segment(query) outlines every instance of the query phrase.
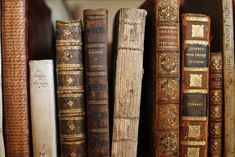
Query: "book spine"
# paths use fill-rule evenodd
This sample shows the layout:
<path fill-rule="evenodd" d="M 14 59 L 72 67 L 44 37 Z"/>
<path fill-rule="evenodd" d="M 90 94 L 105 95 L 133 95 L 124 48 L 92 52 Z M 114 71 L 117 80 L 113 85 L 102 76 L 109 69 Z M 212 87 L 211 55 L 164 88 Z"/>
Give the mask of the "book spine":
<path fill-rule="evenodd" d="M 105 157 L 110 157 L 110 152 L 109 127 L 109 105 L 108 98 L 109 100 L 108 87 L 108 35 L 108 11 L 104 9 L 98 9 L 96 10 L 88 9 L 84 11 L 84 24 L 85 46 L 86 75 L 86 94 L 87 128 L 88 154 L 88 157 L 100 156 Z"/>
<path fill-rule="evenodd" d="M 208 95 L 209 87 L 209 55 L 210 45 L 209 41 L 210 35 L 210 17 L 200 14 L 183 14 L 182 19 L 182 85 L 182 90 L 181 94 L 182 98 L 180 124 L 181 129 L 180 138 L 180 152 L 181 156 L 196 157 L 207 157 L 208 139 L 208 123 L 209 93 Z"/>
<path fill-rule="evenodd" d="M 3 100 L 2 93 L 3 95 L 2 90 L 2 59 L 0 56 L 0 153 L 0 157 L 5 157 L 5 147 L 4 140 L 3 125 Z M 0 44 L 0 55 L 1 57 L 2 56 L 1 41 Z M 1 32 L 0 34 L 1 36 Z"/>
<path fill-rule="evenodd" d="M 28 23 L 26 14 L 27 6 L 27 0 L 18 0 L 14 1 L 10 0 L 2 0 L 2 50 L 3 72 L 3 92 L 4 114 L 4 127 L 6 146 L 6 155 L 12 157 L 22 156 L 26 157 L 30 157 L 29 133 L 28 108 L 28 97 L 27 72 L 27 47 L 28 43 L 27 38 L 27 33 Z"/>
<path fill-rule="evenodd" d="M 144 42 L 145 24 L 146 16 L 147 12 L 142 9 L 121 9 L 119 12 L 119 22 L 117 46 L 116 72 L 115 81 L 114 107 L 113 126 L 112 149 L 112 157 L 133 157 L 137 156 L 138 132 L 139 123 L 140 105 L 142 83 L 143 71 L 143 60 Z"/>
<path fill-rule="evenodd" d="M 231 157 L 235 156 L 235 124 L 235 82 L 234 51 L 234 35 L 233 14 L 233 7 L 232 0 L 222 0 L 223 19 L 223 66 L 224 88 L 224 153 L 223 155 L 227 157 Z"/>
<path fill-rule="evenodd" d="M 82 38 L 82 26 L 80 20 L 74 21 L 56 21 L 56 64 L 57 82 L 58 106 L 59 124 L 60 146 L 61 156 L 78 156 L 85 157 L 87 153 L 86 142 L 85 112 L 84 103 L 84 91 L 83 78 L 84 74 L 83 63 Z"/>
<path fill-rule="evenodd" d="M 156 65 L 157 68 L 156 73 L 156 113 L 154 123 L 156 129 L 155 130 L 156 142 L 154 150 L 155 156 L 179 156 L 179 112 L 180 90 L 180 63 L 179 65 L 180 57 L 179 30 L 179 7 L 180 3 L 179 0 L 156 0 L 156 38 L 157 38 L 156 45 L 156 56 L 157 60 Z"/>
<path fill-rule="evenodd" d="M 30 81 L 30 102 L 31 116 L 31 120 L 33 151 L 33 156 L 36 157 L 48 156 L 53 157 L 57 157 L 57 144 L 56 123 L 55 96 L 54 79 L 54 75 L 53 60 L 30 60 L 29 63 L 29 71 L 30 73 L 29 77 Z"/>
<path fill-rule="evenodd" d="M 209 156 L 212 157 L 219 157 L 223 156 L 222 152 L 222 148 L 223 126 L 223 81 L 222 66 L 223 68 L 222 61 L 222 53 L 220 52 L 213 52 L 215 53 L 210 53 L 210 80 L 209 84 L 210 92 L 210 98 L 209 127 Z"/>

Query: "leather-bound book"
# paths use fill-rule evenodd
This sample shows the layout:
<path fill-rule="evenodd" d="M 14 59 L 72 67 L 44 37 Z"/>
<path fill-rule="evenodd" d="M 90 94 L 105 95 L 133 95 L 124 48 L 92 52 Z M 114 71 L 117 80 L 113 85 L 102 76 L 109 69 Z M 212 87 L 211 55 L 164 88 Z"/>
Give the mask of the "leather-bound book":
<path fill-rule="evenodd" d="M 182 64 L 181 101 L 181 105 L 180 128 L 180 155 L 190 157 L 207 157 L 208 153 L 208 120 L 209 110 L 208 112 L 209 104 L 209 69 L 210 31 L 210 19 L 208 16 L 201 14 L 193 14 L 187 13 L 182 15 Z"/>
<path fill-rule="evenodd" d="M 84 72 L 83 63 L 82 40 L 82 27 L 81 20 L 77 20 L 73 21 L 56 21 L 56 62 L 57 84 L 58 109 L 59 121 L 60 152 L 61 157 L 75 156 L 80 157 L 86 157 L 87 152 L 86 141 L 85 115 L 84 102 L 84 87 L 83 82 Z"/>
<path fill-rule="evenodd" d="M 222 151 L 223 145 L 223 138 L 222 140 L 223 134 L 223 75 L 222 54 L 221 52 L 212 52 L 214 53 L 210 53 L 210 78 L 209 83 L 210 95 L 209 124 L 209 156 L 212 157 L 222 157 L 223 155 Z"/>
<path fill-rule="evenodd" d="M 114 107 L 113 124 L 112 147 L 112 157 L 136 157 L 137 155 L 138 134 L 139 124 L 140 104 L 142 83 L 143 71 L 143 57 L 144 45 L 145 23 L 147 12 L 143 9 L 120 9 L 118 21 L 119 21 L 117 40 L 116 72 L 115 79 Z"/>
<path fill-rule="evenodd" d="M 30 84 L 30 103 L 32 131 L 33 155 L 35 157 L 40 157 L 44 156 L 53 157 L 57 157 L 57 142 L 56 113 L 55 94 L 54 81 L 54 69 L 52 60 L 30 60 L 29 63 L 29 70 L 30 76 L 29 74 Z"/>
<path fill-rule="evenodd" d="M 108 91 L 108 32 L 108 14 L 107 10 L 103 9 L 88 9 L 83 12 L 84 20 L 85 53 L 86 69 L 86 100 L 87 122 L 87 131 L 88 153 L 88 157 L 97 157 L 99 156 L 106 157 L 110 156 L 110 152 L 109 127 L 109 104 L 108 100 L 109 96 Z"/>
<path fill-rule="evenodd" d="M 175 157 L 179 155 L 179 113 L 180 91 L 180 65 L 179 63 L 180 59 L 179 28 L 179 7 L 180 3 L 179 0 L 156 0 L 156 60 L 156 100 L 156 110 L 154 124 L 156 140 L 155 151 L 155 156 L 173 156 Z"/>
<path fill-rule="evenodd" d="M 224 88 L 224 151 L 223 155 L 227 157 L 231 157 L 235 156 L 235 124 L 235 78 L 234 49 L 234 25 L 233 12 L 235 12 L 235 8 L 233 11 L 233 0 L 223 0 L 222 3 L 223 17 L 223 21 L 222 25 L 223 29 L 223 75 L 224 82 L 223 80 Z"/>
<path fill-rule="evenodd" d="M 28 41 L 27 43 L 28 37 L 27 33 L 28 23 L 26 11 L 27 9 L 27 0 L 2 0 L 2 51 L 3 73 L 3 92 L 4 114 L 4 127 L 6 146 L 6 156 L 11 157 L 30 157 L 29 130 L 29 124 L 28 101 L 27 67 L 27 63 Z"/>

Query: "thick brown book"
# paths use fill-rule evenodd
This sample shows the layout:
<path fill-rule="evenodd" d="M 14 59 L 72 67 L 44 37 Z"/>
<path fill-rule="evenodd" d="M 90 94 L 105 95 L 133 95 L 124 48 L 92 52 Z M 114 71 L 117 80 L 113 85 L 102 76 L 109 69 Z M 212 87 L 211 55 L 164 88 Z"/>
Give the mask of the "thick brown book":
<path fill-rule="evenodd" d="M 209 67 L 210 33 L 210 19 L 208 16 L 200 14 L 192 14 L 188 13 L 182 15 L 182 64 L 181 101 L 182 99 L 181 105 L 180 128 L 180 155 L 190 157 L 207 157 L 208 139 L 208 128 L 209 88 Z"/>
<path fill-rule="evenodd" d="M 109 96 L 108 91 L 108 32 L 108 11 L 104 9 L 98 9 L 94 10 L 90 9 L 84 10 L 84 20 L 85 50 L 86 72 L 86 100 L 87 122 L 87 130 L 88 152 L 88 157 L 94 157 L 99 156 L 106 157 L 110 156 L 110 152 L 109 127 L 109 104 L 108 100 Z"/>
<path fill-rule="evenodd" d="M 18 156 L 26 157 L 30 156 L 29 134 L 28 107 L 28 97 L 27 70 L 27 51 L 28 53 L 27 45 L 28 35 L 27 37 L 28 20 L 26 12 L 27 10 L 27 0 L 2 0 L 2 51 L 3 73 L 3 92 L 4 114 L 4 127 L 6 146 L 6 156 L 13 157 L 20 157 Z"/>
<path fill-rule="evenodd" d="M 222 68 L 223 70 L 222 57 L 222 53 L 220 52 L 212 52 L 214 53 L 210 53 L 210 78 L 209 83 L 210 95 L 209 124 L 209 156 L 212 157 L 221 157 L 223 156 L 222 152 L 223 144 L 222 140 L 223 134 L 223 73 Z"/>
<path fill-rule="evenodd" d="M 145 24 L 146 16 L 147 12 L 143 9 L 120 9 L 119 14 L 118 34 L 117 39 L 117 49 L 116 70 L 115 83 L 114 106 L 113 126 L 112 147 L 112 157 L 136 157 L 137 155 L 138 134 L 139 124 L 140 104 L 142 83 L 143 71 L 143 58 L 144 44 Z"/>
<path fill-rule="evenodd" d="M 234 31 L 233 12 L 235 12 L 235 10 L 233 10 L 233 0 L 223 0 L 222 2 L 223 16 L 223 24 L 222 22 L 223 28 L 223 62 L 224 94 L 224 153 L 223 155 L 227 157 L 234 157 L 235 155 L 235 123 L 235 79 L 234 48 Z"/>
<path fill-rule="evenodd" d="M 155 156 L 179 156 L 179 112 L 180 90 L 180 65 L 179 63 L 180 59 L 179 28 L 179 7 L 180 3 L 179 0 L 156 0 L 156 33 L 157 37 L 156 42 L 156 69 L 156 91 L 156 114 L 154 122 L 155 128 L 156 143 L 155 148 Z"/>
<path fill-rule="evenodd" d="M 65 157 L 70 156 L 85 157 L 87 153 L 86 142 L 85 114 L 84 101 L 84 90 L 83 79 L 84 75 L 83 64 L 82 38 L 82 29 L 81 20 L 74 21 L 56 21 L 56 62 L 57 84 L 58 109 L 59 119 L 59 128 L 60 146 L 61 156 Z"/>

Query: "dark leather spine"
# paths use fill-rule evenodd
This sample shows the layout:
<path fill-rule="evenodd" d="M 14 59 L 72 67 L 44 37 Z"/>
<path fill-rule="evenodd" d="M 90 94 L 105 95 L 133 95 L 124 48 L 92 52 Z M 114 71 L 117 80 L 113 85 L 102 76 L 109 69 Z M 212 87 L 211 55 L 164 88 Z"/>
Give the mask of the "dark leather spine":
<path fill-rule="evenodd" d="M 155 126 L 155 134 L 156 138 L 155 151 L 155 156 L 170 156 L 175 157 L 179 155 L 179 112 L 180 90 L 180 67 L 179 63 L 180 59 L 179 28 L 179 7 L 180 3 L 179 0 L 156 0 L 156 36 L 157 34 L 156 53 L 157 64 L 156 77 L 156 114 L 154 122 Z"/>
<path fill-rule="evenodd" d="M 212 157 L 219 157 L 223 156 L 222 150 L 222 146 L 223 142 L 222 143 L 223 131 L 223 74 L 222 53 L 220 52 L 212 52 L 214 53 L 210 53 L 210 80 L 209 84 L 210 92 L 210 99 L 209 126 L 209 156 Z"/>
<path fill-rule="evenodd" d="M 26 16 L 27 4 L 27 0 L 2 0 L 2 49 L 3 71 L 3 92 L 4 114 L 4 126 L 6 146 L 6 156 L 11 157 L 20 157 L 18 156 L 26 157 L 30 157 L 29 133 L 28 108 L 28 95 L 27 88 L 28 90 L 27 77 L 27 56 L 28 48 L 27 50 L 28 39 L 27 41 L 28 36 L 27 32 L 28 24 L 28 17 Z"/>
<path fill-rule="evenodd" d="M 59 121 L 59 128 L 61 157 L 76 156 L 82 157 L 86 157 L 87 152 L 86 143 L 85 113 L 84 102 L 84 92 L 83 79 L 84 75 L 83 62 L 82 39 L 82 25 L 80 19 L 75 21 L 56 21 L 56 62 L 57 84 L 58 103 Z"/>
<path fill-rule="evenodd" d="M 96 157 L 100 156 L 105 157 L 110 157 L 110 151 L 109 144 L 110 146 L 109 133 L 109 120 L 108 97 L 109 99 L 108 90 L 108 43 L 107 39 L 108 27 L 108 14 L 107 10 L 103 9 L 91 10 L 93 9 L 89 9 L 84 11 L 84 23 L 85 45 L 85 50 L 86 72 L 86 98 L 87 120 L 87 128 L 88 150 L 88 157 Z"/>
<path fill-rule="evenodd" d="M 209 93 L 208 95 L 209 87 L 209 61 L 210 39 L 210 17 L 200 14 L 183 14 L 182 19 L 182 80 L 181 84 L 182 88 L 181 97 L 182 98 L 180 124 L 181 129 L 180 136 L 180 155 L 190 157 L 207 157 L 208 139 L 208 123 Z"/>

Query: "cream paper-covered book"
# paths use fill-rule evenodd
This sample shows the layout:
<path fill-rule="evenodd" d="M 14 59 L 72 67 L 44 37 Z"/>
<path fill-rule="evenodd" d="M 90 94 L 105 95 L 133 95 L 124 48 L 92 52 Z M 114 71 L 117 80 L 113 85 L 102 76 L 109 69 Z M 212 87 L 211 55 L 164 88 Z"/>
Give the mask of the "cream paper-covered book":
<path fill-rule="evenodd" d="M 5 149 L 3 135 L 3 110 L 2 95 L 2 67 L 1 62 L 2 64 L 1 56 L 0 59 L 0 157 L 5 157 Z M 0 49 L 1 47 L 1 41 L 0 43 Z M 1 54 L 1 48 L 0 50 L 0 56 Z"/>
<path fill-rule="evenodd" d="M 33 157 L 43 157 L 41 156 L 50 157 L 57 157 L 56 122 L 55 96 L 54 79 L 54 75 L 53 60 L 34 60 L 29 62 L 30 78 L 30 98 L 31 120 L 32 133 L 33 153 Z"/>

